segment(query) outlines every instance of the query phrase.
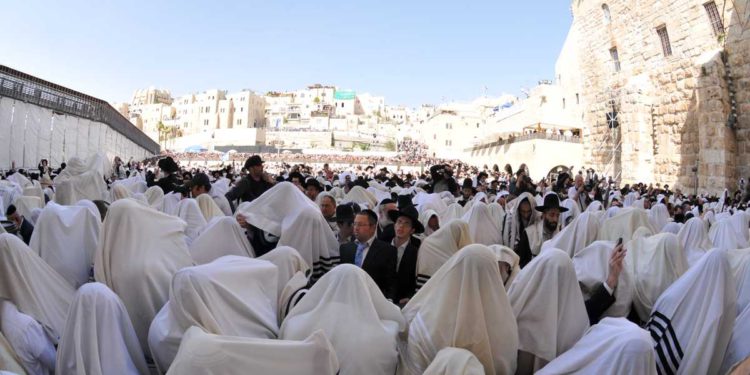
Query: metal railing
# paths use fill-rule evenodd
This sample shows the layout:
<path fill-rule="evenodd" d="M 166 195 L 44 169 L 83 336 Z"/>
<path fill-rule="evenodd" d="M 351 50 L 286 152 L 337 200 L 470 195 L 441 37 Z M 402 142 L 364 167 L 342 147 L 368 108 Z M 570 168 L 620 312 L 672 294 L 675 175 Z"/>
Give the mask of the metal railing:
<path fill-rule="evenodd" d="M 581 138 L 578 136 L 567 136 L 556 134 L 549 134 L 543 132 L 539 133 L 526 134 L 519 136 L 511 137 L 507 139 L 501 139 L 497 141 L 474 146 L 464 149 L 464 151 L 469 152 L 511 144 L 526 141 L 538 139 L 575 143 L 581 143 Z"/>
<path fill-rule="evenodd" d="M 84 94 L 38 78 L 0 64 L 0 97 L 7 97 L 33 104 L 58 112 L 91 120 L 104 123 L 141 147 L 154 154 L 159 154 L 160 150 L 159 144 L 146 135 L 105 101 Z"/>

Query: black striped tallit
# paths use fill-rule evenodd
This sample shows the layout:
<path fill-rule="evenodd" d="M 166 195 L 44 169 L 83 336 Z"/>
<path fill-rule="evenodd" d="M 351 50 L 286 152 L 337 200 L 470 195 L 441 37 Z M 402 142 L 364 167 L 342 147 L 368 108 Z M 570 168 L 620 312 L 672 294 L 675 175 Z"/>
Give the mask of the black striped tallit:
<path fill-rule="evenodd" d="M 671 375 L 676 374 L 683 356 L 683 352 L 672 325 L 671 320 L 656 310 L 652 315 L 646 327 L 655 343 L 654 349 L 656 354 L 657 372 L 661 375 Z"/>

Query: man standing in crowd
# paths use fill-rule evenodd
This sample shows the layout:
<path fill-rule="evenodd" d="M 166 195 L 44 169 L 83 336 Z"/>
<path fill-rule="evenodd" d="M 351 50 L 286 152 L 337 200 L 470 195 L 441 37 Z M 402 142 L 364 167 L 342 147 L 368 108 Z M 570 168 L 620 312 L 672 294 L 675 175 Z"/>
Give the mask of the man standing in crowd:
<path fill-rule="evenodd" d="M 413 205 L 409 205 L 397 210 L 389 212 L 389 215 L 394 222 L 395 236 L 390 244 L 397 249 L 397 271 L 398 283 L 397 292 L 395 300 L 400 306 L 404 306 L 415 293 L 416 289 L 416 266 L 418 251 L 422 241 L 412 236 L 424 232 L 424 228 L 418 219 L 419 215 L 416 209 Z"/>
<path fill-rule="evenodd" d="M 264 173 L 263 164 L 264 163 L 258 155 L 253 155 L 246 160 L 244 167 L 248 172 L 247 176 L 242 178 L 226 195 L 227 200 L 234 206 L 236 200 L 243 202 L 250 202 L 257 198 L 270 188 L 275 184 L 274 180 L 268 175 Z"/>
<path fill-rule="evenodd" d="M 329 194 L 322 195 L 320 202 L 320 209 L 323 216 L 324 217 L 334 233 L 334 235 L 338 233 L 337 219 L 336 214 L 337 210 L 335 198 Z"/>
<path fill-rule="evenodd" d="M 521 267 L 530 261 L 534 256 L 538 255 L 544 242 L 553 238 L 559 231 L 559 219 L 561 213 L 568 211 L 568 209 L 560 206 L 559 197 L 554 193 L 549 193 L 544 198 L 544 206 L 536 206 L 536 210 L 542 213 L 542 220 L 533 225 L 527 226 L 521 237 L 518 254 L 521 259 Z"/>
<path fill-rule="evenodd" d="M 394 301 L 398 289 L 396 268 L 397 262 L 397 252 L 395 248 L 387 243 L 376 238 L 375 235 L 378 218 L 374 211 L 368 209 L 362 211 L 355 216 L 354 223 L 354 235 L 357 240 L 340 246 L 341 263 L 349 263 L 361 268 L 369 274 L 381 290 L 387 299 Z"/>
<path fill-rule="evenodd" d="M 15 205 L 11 204 L 6 211 L 6 215 L 7 219 L 13 223 L 18 233 L 23 240 L 27 245 L 29 244 L 34 230 L 34 226 L 22 215 L 18 211 Z"/>
<path fill-rule="evenodd" d="M 318 196 L 323 189 L 322 185 L 320 183 L 317 179 L 310 177 L 305 183 L 305 193 L 312 201 L 316 201 Z"/>
<path fill-rule="evenodd" d="M 353 230 L 353 224 L 355 216 L 355 211 L 352 203 L 348 203 L 337 206 L 335 209 L 336 226 L 339 231 L 335 232 L 339 245 L 343 245 L 356 240 Z"/>
<path fill-rule="evenodd" d="M 397 205 L 391 198 L 386 198 L 381 201 L 378 207 L 378 212 L 379 216 L 377 228 L 377 238 L 382 241 L 388 243 L 393 239 L 394 235 L 393 221 L 390 219 L 389 212 L 397 210 Z"/>

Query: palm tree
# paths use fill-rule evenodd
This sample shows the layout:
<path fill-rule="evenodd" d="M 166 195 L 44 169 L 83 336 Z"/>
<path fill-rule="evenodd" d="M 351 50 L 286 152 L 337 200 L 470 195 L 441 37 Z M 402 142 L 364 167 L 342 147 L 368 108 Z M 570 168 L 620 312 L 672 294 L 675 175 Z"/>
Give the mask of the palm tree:
<path fill-rule="evenodd" d="M 163 139 L 164 141 L 164 147 L 166 150 L 166 141 L 168 128 L 160 121 L 157 125 L 157 129 L 159 136 L 159 143 L 161 143 Z"/>

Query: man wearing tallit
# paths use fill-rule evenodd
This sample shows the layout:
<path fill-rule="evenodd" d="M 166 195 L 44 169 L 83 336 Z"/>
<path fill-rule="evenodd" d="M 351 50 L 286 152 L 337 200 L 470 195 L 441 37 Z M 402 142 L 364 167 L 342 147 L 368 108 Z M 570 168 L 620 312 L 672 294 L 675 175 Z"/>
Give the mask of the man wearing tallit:
<path fill-rule="evenodd" d="M 456 347 L 468 350 L 480 361 L 486 374 L 513 374 L 516 370 L 516 357 L 519 346 L 518 329 L 511 305 L 506 294 L 495 253 L 484 245 L 474 244 L 465 247 L 450 258 L 410 301 L 402 310 L 408 326 L 406 331 L 400 335 L 399 351 L 400 355 L 399 374 L 421 375 L 436 358 L 440 350 L 447 347 Z"/>
<path fill-rule="evenodd" d="M 539 216 L 534 212 L 535 198 L 529 193 L 523 193 L 517 198 L 507 204 L 511 208 L 506 215 L 503 232 L 503 243 L 507 246 L 515 251 L 520 257 L 520 247 L 521 239 L 525 235 L 525 229 L 538 223 L 540 220 Z M 521 258 L 521 267 L 525 266 L 531 260 L 529 256 Z"/>
<path fill-rule="evenodd" d="M 544 198 L 544 205 L 534 208 L 542 214 L 541 220 L 536 223 L 525 228 L 521 235 L 520 242 L 517 251 L 521 260 L 521 268 L 530 262 L 532 258 L 538 255 L 544 242 L 550 240 L 559 233 L 559 222 L 560 214 L 568 209 L 560 206 L 559 198 L 556 193 L 549 193 Z"/>

